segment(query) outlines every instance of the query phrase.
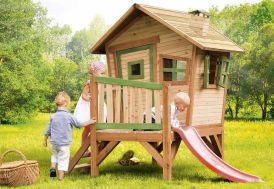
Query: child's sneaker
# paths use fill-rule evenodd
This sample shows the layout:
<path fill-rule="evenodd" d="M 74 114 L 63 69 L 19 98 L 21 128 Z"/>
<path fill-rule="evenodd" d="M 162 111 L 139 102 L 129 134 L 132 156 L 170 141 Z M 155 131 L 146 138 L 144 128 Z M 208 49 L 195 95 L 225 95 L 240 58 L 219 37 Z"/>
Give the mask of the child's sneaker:
<path fill-rule="evenodd" d="M 56 177 L 56 169 L 52 168 L 50 170 L 50 177 Z"/>

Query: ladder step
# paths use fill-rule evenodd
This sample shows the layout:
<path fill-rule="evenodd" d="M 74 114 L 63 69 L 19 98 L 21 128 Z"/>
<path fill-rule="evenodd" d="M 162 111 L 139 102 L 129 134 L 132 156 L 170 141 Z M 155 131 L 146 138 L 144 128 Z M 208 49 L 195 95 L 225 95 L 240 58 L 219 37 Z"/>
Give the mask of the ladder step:
<path fill-rule="evenodd" d="M 82 172 L 86 172 L 90 171 L 90 164 L 86 163 L 82 164 L 80 164 L 75 166 L 74 169 L 75 170 L 81 171 Z"/>

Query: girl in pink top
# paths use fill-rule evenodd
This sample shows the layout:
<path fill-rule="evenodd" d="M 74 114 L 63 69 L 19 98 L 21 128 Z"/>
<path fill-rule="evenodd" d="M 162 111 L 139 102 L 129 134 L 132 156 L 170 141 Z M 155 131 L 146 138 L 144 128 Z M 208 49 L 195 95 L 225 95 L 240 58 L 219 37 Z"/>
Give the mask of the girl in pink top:
<path fill-rule="evenodd" d="M 81 122 L 85 122 L 88 120 L 90 120 L 90 96 L 91 98 L 90 91 L 90 80 L 88 80 L 85 85 L 83 89 L 82 93 L 77 103 L 76 107 L 74 111 L 74 116 Z M 90 73 L 96 76 L 102 76 L 105 72 L 105 66 L 103 62 L 93 62 L 95 63 L 91 63 L 89 70 Z M 82 145 L 88 136 L 90 131 L 90 127 L 84 127 L 82 134 Z M 104 120 L 106 123 L 106 106 L 104 102 Z M 85 156 L 87 156 L 89 155 L 88 151 L 86 154 L 85 152 Z"/>

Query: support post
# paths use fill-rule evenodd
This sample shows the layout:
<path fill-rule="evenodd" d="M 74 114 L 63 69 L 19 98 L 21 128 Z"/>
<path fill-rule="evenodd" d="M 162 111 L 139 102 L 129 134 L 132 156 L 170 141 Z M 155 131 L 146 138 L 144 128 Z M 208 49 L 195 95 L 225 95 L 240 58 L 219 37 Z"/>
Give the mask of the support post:
<path fill-rule="evenodd" d="M 96 124 L 92 124 L 90 127 L 90 137 L 91 155 L 91 166 L 90 173 L 92 177 L 98 176 L 99 174 L 99 165 L 97 165 L 98 149 L 97 141 L 96 136 Z M 90 89 L 91 93 L 90 108 L 90 118 L 95 117 L 97 121 L 98 119 L 98 86 L 96 82 L 95 81 L 95 75 L 91 75 L 90 81 L 91 81 Z"/>
<path fill-rule="evenodd" d="M 172 171 L 171 144 L 171 134 L 170 115 L 169 94 L 169 85 L 167 84 L 165 84 L 163 90 L 163 178 L 166 180 L 171 180 Z"/>

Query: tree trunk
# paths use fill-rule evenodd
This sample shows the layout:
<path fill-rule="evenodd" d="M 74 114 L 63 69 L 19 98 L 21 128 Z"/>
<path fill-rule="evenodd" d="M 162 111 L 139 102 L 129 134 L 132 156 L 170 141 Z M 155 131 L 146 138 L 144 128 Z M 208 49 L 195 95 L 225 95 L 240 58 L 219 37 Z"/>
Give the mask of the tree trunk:
<path fill-rule="evenodd" d="M 240 107 L 240 97 L 238 96 L 236 96 L 236 100 L 235 111 L 235 118 L 238 119 L 238 115 Z"/>
<path fill-rule="evenodd" d="M 263 100 L 262 115 L 262 120 L 266 120 L 267 116 L 267 105 L 268 97 L 266 93 L 264 93 L 263 96 Z"/>
<path fill-rule="evenodd" d="M 228 107 L 229 113 L 232 119 L 234 118 L 233 111 L 232 107 L 228 104 Z"/>

